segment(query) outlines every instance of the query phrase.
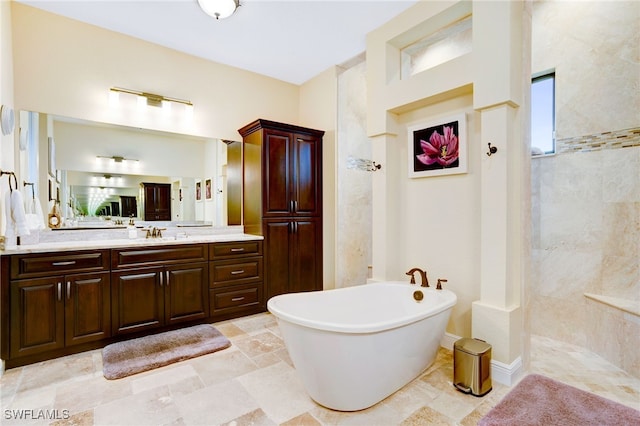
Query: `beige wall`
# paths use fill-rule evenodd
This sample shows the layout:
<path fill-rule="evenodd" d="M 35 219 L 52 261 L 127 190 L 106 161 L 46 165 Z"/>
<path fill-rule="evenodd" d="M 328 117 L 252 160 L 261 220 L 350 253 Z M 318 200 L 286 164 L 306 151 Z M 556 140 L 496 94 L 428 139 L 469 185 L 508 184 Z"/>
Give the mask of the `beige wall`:
<path fill-rule="evenodd" d="M 279 121 L 298 124 L 299 110 L 299 86 L 235 68 L 211 62 L 127 36 L 75 21 L 18 3 L 11 2 L 12 13 L 15 84 L 15 102 L 17 108 L 71 117 L 209 137 L 239 140 L 237 129 L 259 117 Z M 115 86 L 159 94 L 193 101 L 195 115 L 190 123 L 177 114 L 170 119 L 150 111 L 143 115 L 124 109 L 109 108 L 108 89 Z"/>
<path fill-rule="evenodd" d="M 4 0 L 0 2 L 0 104 L 14 107 L 14 91 L 13 84 L 14 80 L 13 75 L 12 36 L 11 7 L 11 3 Z M 7 136 L 0 134 L 0 169 L 5 170 L 14 170 L 13 134 Z M 6 179 L 4 176 L 1 180 Z M 5 185 L 0 185 L 1 188 Z"/>
<path fill-rule="evenodd" d="M 335 260 L 336 252 L 335 248 L 336 232 L 335 226 L 336 216 L 336 184 L 335 180 L 336 166 L 335 154 L 336 150 L 337 90 L 336 67 L 331 67 L 300 86 L 300 115 L 299 124 L 307 127 L 324 130 L 323 145 L 323 242 L 323 280 L 325 289 L 335 288 Z"/>
<path fill-rule="evenodd" d="M 368 35 L 367 47 L 368 109 L 368 133 L 373 141 L 373 159 L 383 164 L 382 172 L 373 175 L 373 279 L 406 279 L 404 272 L 415 266 L 427 269 L 432 283 L 438 278 L 449 279 L 445 286 L 453 290 L 459 298 L 447 330 L 454 335 L 478 337 L 493 344 L 493 358 L 515 372 L 522 353 L 522 289 L 526 284 L 522 273 L 527 263 L 528 223 L 523 220 L 528 198 L 527 178 L 528 156 L 524 155 L 528 141 L 524 136 L 528 107 L 521 107 L 527 80 L 522 79 L 529 62 L 522 59 L 528 52 L 527 16 L 524 3 L 518 2 L 420 2 Z M 408 177 L 407 128 L 410 123 L 435 121 L 461 113 L 466 115 L 468 152 L 468 172 L 463 174 L 413 179 Z M 444 63 L 403 80 L 399 78 L 399 50 L 417 39 L 470 13 L 473 20 L 473 52 Z M 491 157 L 485 156 L 488 141 L 499 148 L 498 154 Z"/>

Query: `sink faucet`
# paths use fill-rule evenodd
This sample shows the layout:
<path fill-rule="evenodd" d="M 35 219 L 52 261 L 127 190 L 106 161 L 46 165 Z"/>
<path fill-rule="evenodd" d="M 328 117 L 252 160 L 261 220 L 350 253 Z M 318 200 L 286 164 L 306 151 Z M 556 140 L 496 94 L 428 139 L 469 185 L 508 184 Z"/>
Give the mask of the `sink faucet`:
<path fill-rule="evenodd" d="M 162 238 L 162 230 L 165 230 L 165 228 L 160 228 L 154 227 L 152 228 L 148 228 L 146 232 L 146 238 Z"/>
<path fill-rule="evenodd" d="M 419 268 L 413 268 L 407 272 L 405 274 L 411 276 L 410 284 L 414 284 L 416 283 L 414 274 L 417 270 L 421 275 L 421 286 L 424 287 L 429 287 L 429 285 L 426 271 L 423 270 Z"/>

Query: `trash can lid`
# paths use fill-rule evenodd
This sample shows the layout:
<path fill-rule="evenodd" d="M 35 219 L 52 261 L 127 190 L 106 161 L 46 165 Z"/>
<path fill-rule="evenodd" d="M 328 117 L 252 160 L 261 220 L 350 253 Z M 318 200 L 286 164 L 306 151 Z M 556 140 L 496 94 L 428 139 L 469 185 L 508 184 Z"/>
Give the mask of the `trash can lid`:
<path fill-rule="evenodd" d="M 454 348 L 472 354 L 481 354 L 486 352 L 491 349 L 491 345 L 486 342 L 479 339 L 471 338 L 463 338 L 458 340 L 454 344 Z"/>

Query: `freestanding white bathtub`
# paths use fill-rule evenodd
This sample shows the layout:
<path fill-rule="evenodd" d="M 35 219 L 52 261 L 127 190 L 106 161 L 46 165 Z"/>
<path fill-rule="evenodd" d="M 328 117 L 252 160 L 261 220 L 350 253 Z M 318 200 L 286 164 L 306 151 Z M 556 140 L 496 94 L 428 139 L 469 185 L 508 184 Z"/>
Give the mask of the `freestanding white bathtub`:
<path fill-rule="evenodd" d="M 278 295 L 268 300 L 268 310 L 275 315 L 289 354 L 310 397 L 323 406 L 340 411 L 356 411 L 374 405 L 419 376 L 434 361 L 452 309 L 458 298 L 449 289 L 437 290 L 401 282 L 381 282 L 333 290 Z M 413 292 L 421 290 L 424 296 L 421 302 L 414 301 Z"/>

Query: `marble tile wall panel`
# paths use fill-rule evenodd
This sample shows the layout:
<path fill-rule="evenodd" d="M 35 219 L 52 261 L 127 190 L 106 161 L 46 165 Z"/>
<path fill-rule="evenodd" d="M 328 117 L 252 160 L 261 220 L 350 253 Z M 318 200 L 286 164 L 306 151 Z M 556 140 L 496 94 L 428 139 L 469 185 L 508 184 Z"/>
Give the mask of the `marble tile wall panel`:
<path fill-rule="evenodd" d="M 587 292 L 640 301 L 640 204 L 638 200 L 640 188 L 640 145 L 625 147 L 612 143 L 608 138 L 600 149 L 566 150 L 554 156 L 532 159 L 532 234 L 531 327 L 532 333 L 587 347 L 626 371 L 637 364 L 634 346 L 637 342 L 626 334 L 633 331 L 638 335 L 638 319 L 629 321 L 630 315 L 611 307 L 592 301 L 588 303 L 582 295 Z M 611 138 L 616 139 L 620 132 L 608 132 Z"/>
<path fill-rule="evenodd" d="M 337 152 L 338 158 L 337 185 L 337 245 L 336 268 L 336 287 L 342 287 L 365 284 L 368 273 L 368 267 L 371 263 L 372 249 L 371 229 L 372 225 L 372 185 L 371 172 L 347 168 L 348 157 L 371 160 L 372 150 L 366 131 L 366 63 L 362 61 L 344 70 L 338 77 L 338 119 Z"/>

